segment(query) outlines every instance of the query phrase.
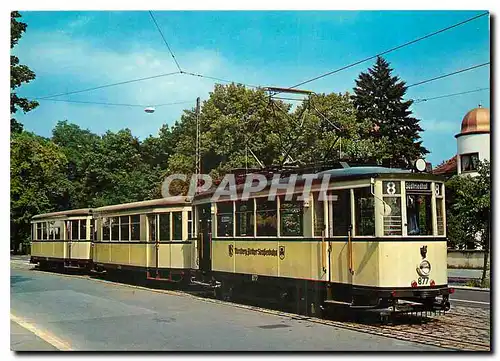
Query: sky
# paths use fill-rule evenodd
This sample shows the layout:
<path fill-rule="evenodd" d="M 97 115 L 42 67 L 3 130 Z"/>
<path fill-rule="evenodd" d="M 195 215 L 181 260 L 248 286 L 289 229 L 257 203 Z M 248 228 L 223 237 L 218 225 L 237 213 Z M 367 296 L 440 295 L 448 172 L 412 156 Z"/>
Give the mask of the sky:
<path fill-rule="evenodd" d="M 480 14 L 482 11 L 196 11 L 154 11 L 155 18 L 182 70 L 254 85 L 287 87 L 336 69 Z M 13 52 L 36 73 L 36 80 L 19 88 L 19 95 L 33 98 L 85 89 L 102 85 L 178 71 L 174 61 L 147 11 L 51 12 L 35 12 L 23 11 L 21 20 L 29 26 Z M 99 134 L 126 128 L 141 139 L 156 134 L 163 124 L 172 124 L 179 119 L 183 110 L 194 107 L 197 96 L 206 101 L 214 85 L 214 80 L 180 74 L 54 98 L 64 100 L 142 105 L 137 107 L 71 103 L 40 100 L 40 106 L 27 114 L 17 113 L 16 118 L 24 124 L 26 130 L 48 137 L 58 120 L 66 120 Z M 489 17 L 485 16 L 468 23 L 385 55 L 396 75 L 411 84 L 490 61 Z M 412 107 L 413 115 L 421 120 L 423 144 L 431 153 L 425 158 L 435 166 L 456 154 L 456 135 L 460 130 L 460 123 L 466 113 L 480 104 L 489 108 L 490 91 L 486 90 L 458 96 L 416 103 Z M 490 87 L 490 67 L 486 66 L 408 89 L 406 99 L 421 99 Z M 372 60 L 305 85 L 300 88 L 317 92 L 352 92 L 358 74 L 374 65 Z M 157 107 L 153 114 L 144 112 L 143 106 L 182 103 Z"/>

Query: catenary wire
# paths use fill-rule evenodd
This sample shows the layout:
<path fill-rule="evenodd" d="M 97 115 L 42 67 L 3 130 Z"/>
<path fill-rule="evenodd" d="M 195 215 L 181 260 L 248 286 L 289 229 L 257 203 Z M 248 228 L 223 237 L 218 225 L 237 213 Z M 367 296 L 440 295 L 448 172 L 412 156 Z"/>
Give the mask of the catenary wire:
<path fill-rule="evenodd" d="M 182 73 L 183 72 L 175 56 L 161 30 L 152 12 L 153 11 L 149 11 L 150 16 L 156 27 L 161 36 L 169 51 L 180 73 Z"/>
<path fill-rule="evenodd" d="M 189 75 L 191 76 L 205 78 L 218 81 L 229 83 L 233 83 L 237 84 L 242 85 L 253 88 L 259 88 L 259 86 L 247 84 L 244 83 L 231 80 L 228 80 L 220 78 L 209 76 L 208 76 L 201 74 L 183 71 L 182 74 Z"/>
<path fill-rule="evenodd" d="M 491 89 L 488 86 L 487 88 L 483 88 L 467 91 L 455 93 L 448 94 L 440 96 L 432 97 L 428 98 L 424 98 L 414 99 L 414 103 L 420 103 L 432 100 L 445 98 L 467 94 Z"/>
<path fill-rule="evenodd" d="M 297 87 L 317 80 L 355 66 L 378 57 L 379 56 L 384 55 L 410 45 L 444 32 L 452 29 L 489 14 L 489 12 L 485 12 L 455 24 L 439 30 L 418 38 L 389 49 L 372 56 L 365 58 L 350 64 L 337 69 L 304 81 L 292 86 L 287 89 L 293 89 Z M 279 92 L 274 93 L 279 95 Z"/>
<path fill-rule="evenodd" d="M 100 89 L 105 88 L 121 85 L 137 82 L 153 79 L 170 76 L 172 75 L 181 74 L 180 72 L 170 72 L 172 73 L 167 73 L 146 77 L 129 80 L 120 82 L 103 85 L 79 90 L 62 93 L 42 97 L 38 97 L 39 100 L 42 100 L 61 96 L 74 94 L 86 92 Z"/>
<path fill-rule="evenodd" d="M 408 88 L 420 85 L 427 83 L 444 78 L 455 75 L 461 73 L 476 69 L 477 68 L 485 66 L 490 64 L 490 62 L 480 64 L 476 65 L 463 69 L 453 72 L 449 73 L 429 79 L 408 85 L 407 88 Z"/>
<path fill-rule="evenodd" d="M 149 106 L 155 107 L 159 107 L 171 105 L 183 104 L 192 103 L 192 101 L 184 101 L 168 103 L 150 105 L 119 103 L 98 102 L 92 101 L 79 101 L 75 100 L 57 99 L 31 98 L 35 100 L 46 101 L 60 102 L 71 103 L 84 104 L 99 105 L 112 106 L 135 107 L 139 107 L 143 108 Z"/>

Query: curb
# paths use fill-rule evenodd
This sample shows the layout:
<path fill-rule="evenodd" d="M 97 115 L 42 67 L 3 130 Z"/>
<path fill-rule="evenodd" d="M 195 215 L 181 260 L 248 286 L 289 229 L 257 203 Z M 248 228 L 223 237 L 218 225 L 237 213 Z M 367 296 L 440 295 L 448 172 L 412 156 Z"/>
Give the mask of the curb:
<path fill-rule="evenodd" d="M 472 291 L 489 292 L 490 292 L 490 288 L 481 288 L 477 287 L 461 286 L 457 286 L 451 285 L 451 288 L 458 289 L 468 290 Z"/>

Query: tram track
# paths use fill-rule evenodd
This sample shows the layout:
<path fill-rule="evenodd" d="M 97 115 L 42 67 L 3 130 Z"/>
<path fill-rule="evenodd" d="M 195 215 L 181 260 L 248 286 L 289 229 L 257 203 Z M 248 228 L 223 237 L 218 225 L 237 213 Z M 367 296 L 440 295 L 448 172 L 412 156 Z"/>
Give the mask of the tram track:
<path fill-rule="evenodd" d="M 101 275 L 92 275 L 65 273 L 57 273 L 45 271 L 40 271 L 32 266 L 31 270 L 72 278 L 82 278 L 105 283 L 183 297 L 191 297 L 204 301 L 234 307 L 249 309 L 254 311 L 302 321 L 309 322 L 381 336 L 423 344 L 436 346 L 452 350 L 475 351 L 490 351 L 490 334 L 489 311 L 480 311 L 484 314 L 478 316 L 469 313 L 476 312 L 461 306 L 454 306 L 455 310 L 440 316 L 421 317 L 422 322 L 400 323 L 391 325 L 375 324 L 309 317 L 287 312 L 258 306 L 219 300 L 199 292 L 188 292 L 180 290 L 170 290 L 159 288 L 154 288 L 126 283 L 115 280 L 109 280 Z M 474 320 L 474 324 L 467 324 L 470 319 Z M 484 326 L 485 322 L 489 326 Z"/>

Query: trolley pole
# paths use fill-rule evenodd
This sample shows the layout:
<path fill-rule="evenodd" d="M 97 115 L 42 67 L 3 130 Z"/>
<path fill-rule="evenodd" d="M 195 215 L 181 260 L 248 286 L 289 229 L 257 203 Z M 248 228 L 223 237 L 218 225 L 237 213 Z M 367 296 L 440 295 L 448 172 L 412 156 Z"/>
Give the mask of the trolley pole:
<path fill-rule="evenodd" d="M 198 193 L 199 181 L 199 177 L 201 173 L 201 151 L 200 147 L 201 143 L 200 134 L 200 126 L 199 122 L 200 108 L 200 99 L 201 98 L 197 97 L 196 102 L 196 107 L 195 111 L 196 115 L 196 147 L 195 162 L 196 186 L 196 190 L 195 194 Z"/>

